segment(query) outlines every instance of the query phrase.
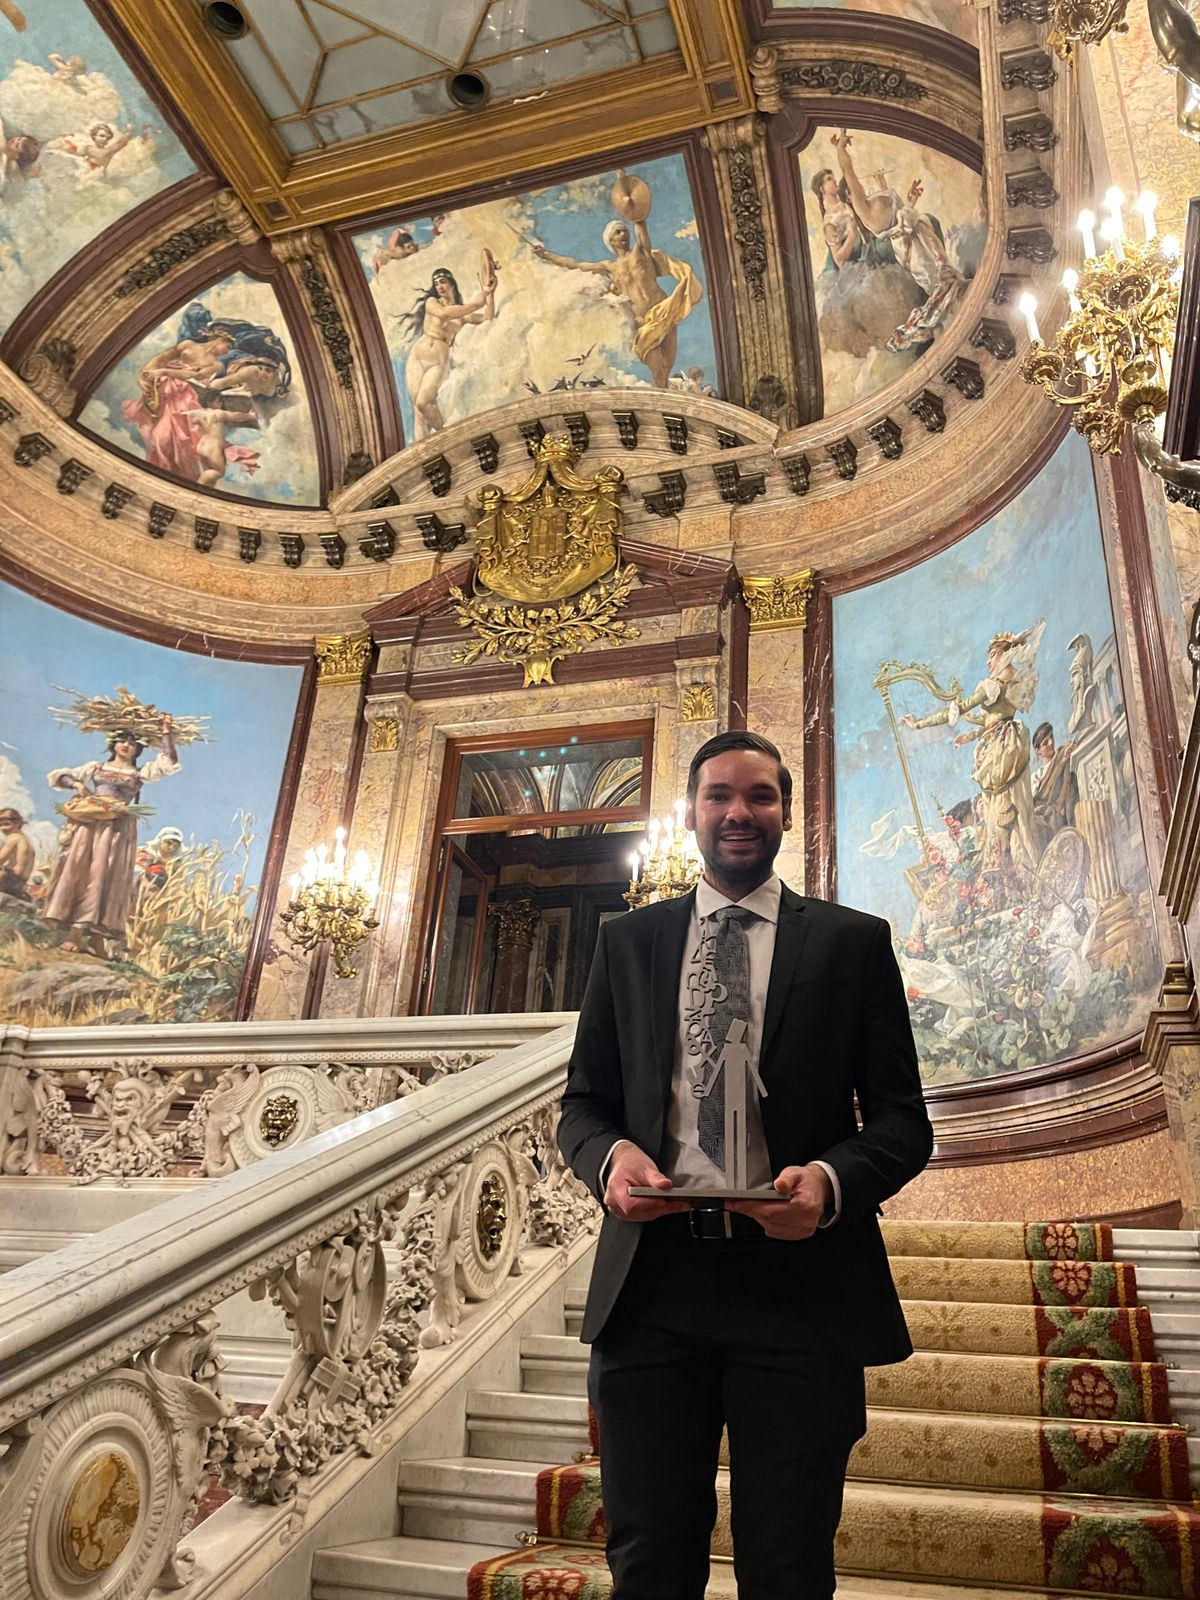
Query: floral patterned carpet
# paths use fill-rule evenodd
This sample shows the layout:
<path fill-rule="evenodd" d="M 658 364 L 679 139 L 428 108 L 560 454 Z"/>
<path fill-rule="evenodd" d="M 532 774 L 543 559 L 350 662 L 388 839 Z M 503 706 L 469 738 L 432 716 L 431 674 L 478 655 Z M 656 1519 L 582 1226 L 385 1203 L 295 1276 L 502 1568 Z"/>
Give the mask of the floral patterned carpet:
<path fill-rule="evenodd" d="M 1133 1266 L 1112 1260 L 1112 1230 L 1091 1224 L 885 1224 L 889 1254 L 917 1350 L 909 1362 L 868 1372 L 869 1426 L 853 1455 L 837 1549 L 839 1571 L 875 1577 L 957 1584 L 969 1600 L 972 1585 L 1006 1587 L 1028 1597 L 1095 1595 L 1200 1600 L 1200 1518 L 1191 1495 L 1186 1432 L 1171 1423 L 1165 1368 L 1156 1361 L 1148 1313 L 1139 1304 Z M 607 1600 L 612 1586 L 604 1561 L 600 1455 L 539 1474 L 536 1545 L 478 1563 L 469 1576 L 468 1600 Z M 715 1563 L 710 1595 L 733 1595 L 727 1473 L 723 1453 L 712 1547 Z"/>

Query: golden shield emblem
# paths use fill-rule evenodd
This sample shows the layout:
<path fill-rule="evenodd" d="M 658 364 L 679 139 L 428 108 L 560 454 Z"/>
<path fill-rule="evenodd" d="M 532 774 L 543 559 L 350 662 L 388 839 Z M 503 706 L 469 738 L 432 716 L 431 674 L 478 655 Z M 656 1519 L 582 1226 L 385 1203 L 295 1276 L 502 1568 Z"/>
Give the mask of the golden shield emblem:
<path fill-rule="evenodd" d="M 576 469 L 580 455 L 565 436 L 550 435 L 536 447 L 534 469 L 516 489 L 487 484 L 479 493 L 481 517 L 476 529 L 477 585 L 509 600 L 542 604 L 575 595 L 613 570 L 617 563 L 621 513 L 617 501 L 623 490 L 623 473 L 615 466 L 603 466 L 591 479 L 578 476 Z"/>

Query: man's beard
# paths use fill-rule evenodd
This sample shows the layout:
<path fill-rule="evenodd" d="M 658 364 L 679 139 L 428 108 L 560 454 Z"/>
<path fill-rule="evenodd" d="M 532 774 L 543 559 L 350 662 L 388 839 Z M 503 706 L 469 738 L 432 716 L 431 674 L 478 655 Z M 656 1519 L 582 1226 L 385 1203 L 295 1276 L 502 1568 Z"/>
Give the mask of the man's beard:
<path fill-rule="evenodd" d="M 757 848 L 751 853 L 730 855 L 722 851 L 721 847 L 726 841 L 719 835 L 711 841 L 709 849 L 700 849 L 707 868 L 732 883 L 764 878 L 769 872 L 779 848 L 778 842 L 773 847 L 762 831 L 756 831 L 753 838 Z M 742 836 L 749 841 L 751 836 L 747 834 Z"/>

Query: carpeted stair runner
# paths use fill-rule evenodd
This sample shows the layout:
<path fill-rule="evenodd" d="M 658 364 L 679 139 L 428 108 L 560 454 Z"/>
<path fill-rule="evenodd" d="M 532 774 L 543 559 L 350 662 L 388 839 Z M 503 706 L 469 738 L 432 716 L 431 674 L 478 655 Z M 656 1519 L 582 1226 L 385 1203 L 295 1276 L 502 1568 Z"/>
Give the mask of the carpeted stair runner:
<path fill-rule="evenodd" d="M 917 1352 L 908 1363 L 868 1372 L 868 1433 L 854 1450 L 837 1550 L 838 1568 L 899 1598 L 909 1583 L 948 1584 L 964 1600 L 1001 1590 L 1035 1600 L 1084 1595 L 1139 1595 L 1151 1600 L 1200 1600 L 1200 1517 L 1191 1498 L 1186 1432 L 1171 1423 L 1165 1369 L 1156 1361 L 1148 1311 L 1138 1305 L 1134 1269 L 1112 1259 L 1112 1231 L 1098 1224 L 884 1224 L 889 1253 Z M 606 1600 L 612 1585 L 601 1553 L 604 1537 L 600 1461 L 595 1456 L 538 1473 L 537 1546 L 477 1563 L 469 1575 L 468 1600 Z M 723 1449 L 712 1554 L 730 1557 L 728 1472 Z M 709 1597 L 733 1596 L 732 1571 L 718 1560 Z"/>

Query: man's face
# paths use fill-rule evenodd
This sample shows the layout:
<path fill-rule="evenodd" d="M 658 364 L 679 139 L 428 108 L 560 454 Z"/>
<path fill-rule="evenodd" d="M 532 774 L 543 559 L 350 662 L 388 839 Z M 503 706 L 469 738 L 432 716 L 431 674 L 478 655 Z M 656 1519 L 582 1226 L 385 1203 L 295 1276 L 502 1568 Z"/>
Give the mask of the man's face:
<path fill-rule="evenodd" d="M 1036 753 L 1042 763 L 1048 763 L 1054 755 L 1056 749 L 1054 736 L 1051 734 L 1046 736 L 1036 748 Z"/>
<path fill-rule="evenodd" d="M 765 753 L 751 750 L 730 750 L 707 760 L 700 770 L 695 798 L 686 805 L 685 825 L 695 830 L 698 848 L 713 877 L 729 882 L 755 885 L 765 879 L 778 852 L 784 831 L 791 828 L 791 806 L 782 799 L 777 762 Z"/>
<path fill-rule="evenodd" d="M 614 251 L 618 254 L 628 251 L 630 244 L 630 235 L 628 229 L 622 225 L 612 230 L 611 240 Z"/>

